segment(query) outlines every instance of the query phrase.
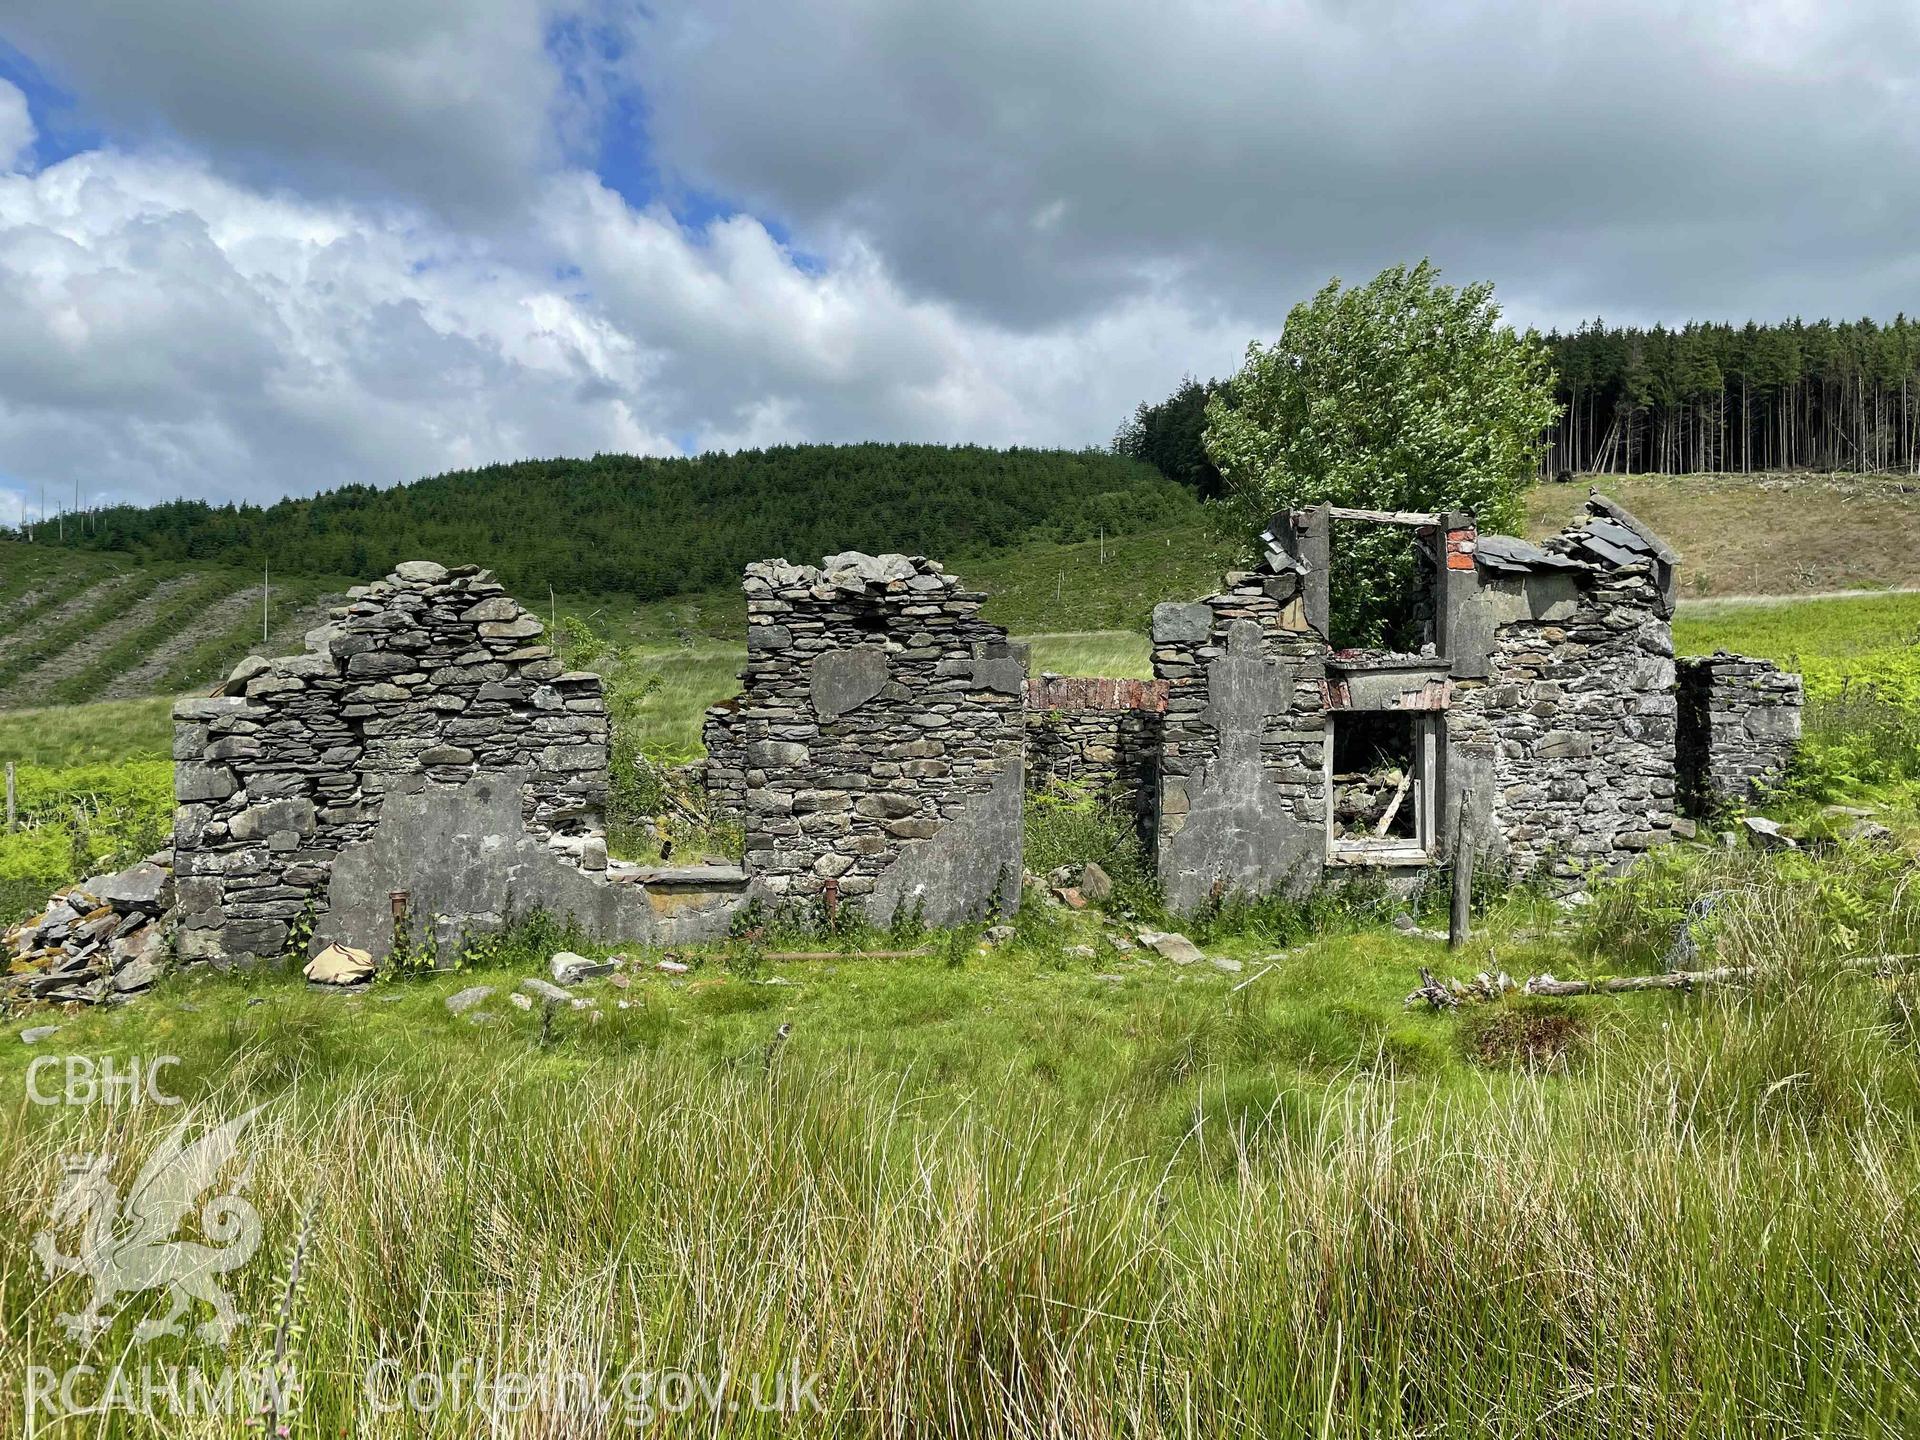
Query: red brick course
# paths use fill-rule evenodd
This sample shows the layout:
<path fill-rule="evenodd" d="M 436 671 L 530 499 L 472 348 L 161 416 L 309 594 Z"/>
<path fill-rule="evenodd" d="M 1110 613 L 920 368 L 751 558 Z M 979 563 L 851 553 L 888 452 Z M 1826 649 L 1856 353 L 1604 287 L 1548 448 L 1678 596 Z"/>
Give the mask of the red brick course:
<path fill-rule="evenodd" d="M 1070 712 L 1127 710 L 1165 712 L 1169 682 L 1161 681 L 1042 675 L 1028 679 L 1026 701 L 1028 710 Z"/>

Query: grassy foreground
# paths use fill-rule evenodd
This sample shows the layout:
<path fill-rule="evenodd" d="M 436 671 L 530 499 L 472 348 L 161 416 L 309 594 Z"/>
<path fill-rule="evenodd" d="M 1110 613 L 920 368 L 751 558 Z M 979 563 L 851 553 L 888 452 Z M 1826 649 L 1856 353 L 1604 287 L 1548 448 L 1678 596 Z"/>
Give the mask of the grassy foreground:
<path fill-rule="evenodd" d="M 629 985 L 589 987 L 593 1009 L 525 1013 L 503 998 L 558 937 L 535 936 L 475 972 L 330 997 L 271 976 L 174 979 L 137 1007 L 73 1018 L 58 1043 L 69 1053 L 182 1056 L 167 1082 L 203 1124 L 258 1110 L 243 1144 L 264 1239 L 253 1261 L 227 1278 L 250 1325 L 229 1344 L 130 1341 L 140 1300 L 88 1349 L 51 1322 L 85 1300 L 80 1279 L 47 1283 L 28 1248 L 67 1153 L 111 1150 L 121 1184 L 182 1112 L 155 1108 L 14 1105 L 0 1116 L 0 1373 L 126 1361 L 263 1367 L 279 1332 L 304 1394 L 292 1435 L 613 1435 L 654 1408 L 657 1433 L 1089 1435 L 1909 1435 L 1920 1420 L 1914 1353 L 1920 1298 L 1920 1070 L 1912 982 L 1840 975 L 1843 954 L 1920 946 L 1920 910 L 1896 860 L 1862 849 L 1820 859 L 1695 852 L 1604 892 L 1577 926 L 1521 899 L 1500 908 L 1462 964 L 1435 943 L 1373 927 L 1359 899 L 1311 917 L 1324 933 L 1302 944 L 1299 912 L 1272 905 L 1200 936 L 1239 973 L 1119 954 L 1093 919 L 1033 905 L 1010 943 L 982 951 L 966 933 L 913 960 L 776 963 L 739 946 L 694 956 L 689 976 L 661 976 L 638 954 Z M 1709 890 L 1728 896 L 1703 936 L 1718 961 L 1765 968 L 1755 989 L 1613 1002 L 1514 1001 L 1443 1016 L 1399 1007 L 1417 966 L 1585 969 L 1664 947 L 1672 907 Z M 682 1410 L 633 1376 L 660 1373 L 814 1377 L 798 1414 Z M 463 1362 L 490 1374 L 581 1375 L 587 1387 L 505 1414 L 428 1387 L 434 1409 L 408 1409 L 406 1378 L 459 1376 Z M 95 1433 L 176 1436 L 246 1434 L 238 1421 L 116 1416 Z M 1835 890 L 1852 891 L 1873 913 L 1842 941 L 1833 925 Z M 474 982 L 498 987 L 476 1012 L 452 1016 L 442 997 Z M 0 1050 L 5 1083 L 24 1086 L 27 1050 Z"/>

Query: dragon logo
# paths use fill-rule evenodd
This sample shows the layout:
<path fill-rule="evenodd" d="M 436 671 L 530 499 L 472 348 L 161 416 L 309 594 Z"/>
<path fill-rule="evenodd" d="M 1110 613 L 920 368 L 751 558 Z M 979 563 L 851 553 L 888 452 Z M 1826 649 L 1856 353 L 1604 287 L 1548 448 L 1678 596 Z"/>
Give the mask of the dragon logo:
<path fill-rule="evenodd" d="M 194 1298 L 208 1304 L 215 1315 L 195 1329 L 201 1339 L 225 1341 L 245 1320 L 218 1279 L 249 1261 L 261 1241 L 261 1221 L 256 1209 L 236 1192 L 199 1199 L 237 1157 L 239 1136 L 259 1112 L 258 1107 L 188 1143 L 184 1116 L 146 1161 L 124 1202 L 108 1174 L 112 1155 L 84 1156 L 68 1161 L 51 1209 L 51 1223 L 34 1238 L 34 1250 L 50 1278 L 64 1272 L 82 1272 L 94 1282 L 90 1303 L 83 1311 L 56 1317 L 71 1337 L 84 1338 L 97 1334 L 110 1322 L 107 1310 L 119 1295 L 166 1288 L 172 1304 L 165 1317 L 143 1321 L 133 1332 L 137 1342 L 184 1333 L 180 1318 Z M 72 1228 L 79 1229 L 79 1251 L 70 1256 L 59 1251 L 57 1233 Z M 176 1237 L 198 1205 L 198 1229 L 208 1243 Z M 243 1190 L 252 1176 L 249 1163 L 231 1186 L 232 1192 Z"/>

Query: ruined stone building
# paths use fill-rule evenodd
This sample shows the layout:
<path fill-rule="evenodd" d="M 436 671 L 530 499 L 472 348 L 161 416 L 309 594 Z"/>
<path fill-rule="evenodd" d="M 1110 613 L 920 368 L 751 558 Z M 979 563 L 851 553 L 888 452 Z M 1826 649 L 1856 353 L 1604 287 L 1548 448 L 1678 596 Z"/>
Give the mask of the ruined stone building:
<path fill-rule="evenodd" d="M 860 907 L 870 918 L 946 925 L 1011 913 L 1022 897 L 1024 791 L 1063 782 L 1107 796 L 1135 828 L 1175 911 L 1225 895 L 1304 891 L 1332 875 L 1367 871 L 1405 882 L 1452 860 L 1462 842 L 1508 871 L 1567 888 L 1693 830 L 1693 818 L 1764 794 L 1790 764 L 1800 729 L 1801 683 L 1765 661 L 1723 653 L 1675 662 L 1671 632 L 1678 558 L 1629 512 L 1595 495 L 1582 522 L 1539 544 L 1479 532 L 1469 514 L 1399 514 L 1317 507 L 1274 517 L 1256 569 L 1229 574 L 1218 594 L 1154 608 L 1150 681 L 1028 675 L 1025 649 L 980 616 L 982 597 L 928 558 L 846 552 L 812 567 L 771 559 L 746 567 L 747 651 L 741 694 L 706 713 L 708 806 L 744 832 L 742 864 L 640 865 L 607 856 L 609 725 L 599 676 L 565 670 L 533 617 L 481 568 L 417 561 L 351 593 L 298 656 L 243 661 L 218 695 L 174 706 L 175 820 L 172 852 L 91 884 L 78 909 L 63 899 L 7 938 L 40 994 L 96 1000 L 151 984 L 163 934 L 185 962 L 244 963 L 337 941 L 383 956 L 396 944 L 448 949 L 538 908 L 605 940 L 665 944 L 720 937 L 746 906 Z M 1388 527 L 1404 536 L 1421 582 L 1399 651 L 1336 646 L 1330 621 L 1336 526 Z"/>
<path fill-rule="evenodd" d="M 693 938 L 722 931 L 746 878 L 725 868 L 694 873 L 609 864 L 600 825 L 608 783 L 608 723 L 598 675 L 565 671 L 543 639 L 544 628 L 480 568 L 418 561 L 355 591 L 297 657 L 243 661 L 219 697 L 178 701 L 174 711 L 176 811 L 173 849 L 179 956 L 234 964 L 281 954 L 297 940 L 340 941 L 385 956 L 399 927 L 422 943 L 452 944 L 462 931 L 498 929 L 512 913 L 540 908 L 574 916 L 596 933 L 639 940 Z"/>
<path fill-rule="evenodd" d="M 1798 732 L 1799 684 L 1763 661 L 1723 656 L 1691 666 L 1684 707 L 1671 638 L 1678 558 L 1629 512 L 1596 495 L 1583 522 L 1540 544 L 1478 532 L 1472 517 L 1315 508 L 1275 518 L 1257 570 L 1230 574 L 1220 594 L 1155 607 L 1151 682 L 1040 676 L 1020 687 L 1020 648 L 977 616 L 978 600 L 923 558 L 837 556 L 821 571 L 772 562 L 748 568 L 749 654 L 743 695 L 708 713 L 711 802 L 744 818 L 748 874 L 770 895 L 872 896 L 882 918 L 909 892 L 931 917 L 951 919 L 1007 902 L 990 877 L 1020 870 L 1015 773 L 1093 785 L 1131 813 L 1176 911 L 1221 894 L 1307 889 L 1329 874 L 1369 869 L 1402 880 L 1449 862 L 1460 839 L 1510 872 L 1570 885 L 1597 869 L 1615 869 L 1694 826 L 1684 813 L 1748 797 L 1782 772 Z M 1424 574 L 1419 648 L 1404 652 L 1337 648 L 1329 637 L 1335 525 L 1393 526 L 1405 532 Z M 969 736 L 972 777 L 958 784 L 948 752 Z"/>
<path fill-rule="evenodd" d="M 1471 515 L 1377 514 L 1322 507 L 1279 518 L 1267 534 L 1261 570 L 1229 577 L 1228 590 L 1191 605 L 1161 605 L 1154 615 L 1155 669 L 1170 685 L 1156 847 L 1162 881 L 1176 906 L 1191 907 L 1220 889 L 1259 892 L 1312 885 L 1325 870 L 1365 867 L 1403 875 L 1446 861 L 1460 837 L 1516 872 L 1570 878 L 1619 863 L 1671 837 L 1676 814 L 1675 675 L 1671 636 L 1675 556 L 1629 514 L 1597 499 L 1587 522 L 1537 547 L 1508 537 L 1478 535 Z M 1337 524 L 1401 526 L 1410 532 L 1426 578 L 1425 641 L 1412 654 L 1335 648 L 1329 640 L 1331 529 Z M 1367 780 L 1348 760 L 1386 754 L 1397 763 L 1395 824 L 1343 824 L 1344 816 L 1376 817 L 1370 796 L 1350 805 L 1342 787 Z"/>
<path fill-rule="evenodd" d="M 1540 545 L 1477 532 L 1472 517 L 1308 509 L 1274 519 L 1257 569 L 1230 574 L 1219 594 L 1158 605 L 1152 618 L 1152 681 L 1027 676 L 1024 650 L 979 615 L 982 597 L 927 558 L 843 553 L 813 567 L 766 560 L 746 568 L 748 643 L 742 693 L 707 714 L 709 804 L 744 831 L 743 864 L 670 868 L 608 860 L 602 826 L 610 737 L 599 677 L 564 670 L 532 617 L 481 569 L 414 562 L 353 594 L 299 656 L 245 661 L 220 695 L 175 708 L 177 932 L 183 958 L 241 962 L 336 939 L 383 955 L 399 933 L 442 946 L 536 908 L 572 916 L 596 936 L 665 943 L 720 935 L 743 904 L 857 905 L 880 923 L 908 913 L 940 925 L 1009 912 L 1021 896 L 1023 789 L 1064 780 L 1106 793 L 1133 822 L 1177 911 L 1225 894 L 1307 889 L 1331 873 L 1371 870 L 1403 879 L 1448 862 L 1461 839 L 1511 871 L 1571 884 L 1691 830 L 1690 813 L 1749 796 L 1782 772 L 1798 734 L 1799 682 L 1762 661 L 1717 654 L 1676 667 L 1670 632 L 1677 558 L 1631 514 L 1596 496 L 1584 521 Z M 1400 652 L 1336 648 L 1329 625 L 1334 526 L 1395 526 L 1420 559 L 1417 647 Z"/>

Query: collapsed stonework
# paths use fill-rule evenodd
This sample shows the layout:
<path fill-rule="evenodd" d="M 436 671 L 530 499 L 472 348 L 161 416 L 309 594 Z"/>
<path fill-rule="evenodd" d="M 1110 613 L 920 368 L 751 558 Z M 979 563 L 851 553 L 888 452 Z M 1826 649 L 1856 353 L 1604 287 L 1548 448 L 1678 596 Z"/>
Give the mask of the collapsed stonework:
<path fill-rule="evenodd" d="M 745 689 L 731 713 L 722 756 L 737 755 L 742 781 L 747 871 L 757 892 L 775 902 L 854 899 L 880 924 L 907 908 L 934 925 L 971 920 L 1016 906 L 1021 882 L 1024 660 L 1001 629 L 979 619 L 981 597 L 926 558 L 846 552 L 811 568 L 776 559 L 747 566 L 744 580 L 748 617 Z"/>
<path fill-rule="evenodd" d="M 9 929 L 0 939 L 7 966 L 0 1001 L 16 994 L 43 1001 L 92 1004 L 123 1002 L 150 988 L 160 976 L 168 958 L 168 926 L 165 919 L 174 902 L 174 880 L 165 851 L 115 874 L 98 875 L 54 892 L 42 912 Z"/>

